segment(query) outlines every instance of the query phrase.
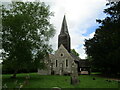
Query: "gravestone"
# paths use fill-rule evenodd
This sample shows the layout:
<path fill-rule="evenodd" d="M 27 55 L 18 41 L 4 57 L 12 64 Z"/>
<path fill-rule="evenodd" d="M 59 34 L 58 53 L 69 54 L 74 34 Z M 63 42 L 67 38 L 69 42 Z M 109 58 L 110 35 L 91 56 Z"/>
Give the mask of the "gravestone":
<path fill-rule="evenodd" d="M 53 87 L 52 90 L 61 90 L 61 88 L 57 87 Z"/>
<path fill-rule="evenodd" d="M 72 65 L 72 69 L 71 78 L 71 84 L 74 85 L 79 84 L 78 73 L 77 69 L 75 65 Z"/>

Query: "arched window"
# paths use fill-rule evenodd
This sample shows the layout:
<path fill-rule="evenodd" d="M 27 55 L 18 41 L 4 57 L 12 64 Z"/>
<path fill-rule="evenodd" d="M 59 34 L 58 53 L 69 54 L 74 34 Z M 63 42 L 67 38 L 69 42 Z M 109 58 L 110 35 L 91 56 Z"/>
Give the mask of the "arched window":
<path fill-rule="evenodd" d="M 66 58 L 66 67 L 68 67 L 68 60 Z"/>
<path fill-rule="evenodd" d="M 56 61 L 56 68 L 57 66 L 57 59 Z"/>

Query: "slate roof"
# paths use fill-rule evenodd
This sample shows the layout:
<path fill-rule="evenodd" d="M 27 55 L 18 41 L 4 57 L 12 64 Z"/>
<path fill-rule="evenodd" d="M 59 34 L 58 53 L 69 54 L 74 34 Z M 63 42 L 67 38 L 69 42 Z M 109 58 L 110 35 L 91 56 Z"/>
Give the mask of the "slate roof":
<path fill-rule="evenodd" d="M 79 57 L 71 53 L 70 54 L 74 59 L 75 62 L 79 62 L 79 66 L 82 67 L 90 67 L 90 64 L 88 60 L 79 58 Z"/>
<path fill-rule="evenodd" d="M 80 67 L 90 67 L 90 65 L 89 61 L 85 59 L 81 59 L 79 62 Z"/>
<path fill-rule="evenodd" d="M 79 62 L 80 60 L 80 58 L 72 53 L 69 54 L 74 58 L 74 60 Z"/>

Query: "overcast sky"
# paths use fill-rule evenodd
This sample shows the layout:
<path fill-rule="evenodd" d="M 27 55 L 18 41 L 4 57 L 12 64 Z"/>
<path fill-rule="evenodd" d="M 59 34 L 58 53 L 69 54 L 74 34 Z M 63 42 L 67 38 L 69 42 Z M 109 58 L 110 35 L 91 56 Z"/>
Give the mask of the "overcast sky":
<path fill-rule="evenodd" d="M 51 23 L 55 26 L 56 32 L 55 37 L 51 39 L 50 43 L 53 45 L 53 49 L 56 50 L 57 50 L 58 42 L 58 34 L 60 33 L 62 21 L 63 20 L 63 16 L 66 15 L 66 18 L 69 32 L 71 39 L 71 46 L 72 50 L 73 48 L 80 54 L 80 58 L 84 59 L 86 56 L 84 48 L 84 40 L 90 38 L 92 38 L 96 29 L 99 25 L 100 24 L 96 23 L 96 19 L 102 19 L 106 17 L 106 16 L 103 12 L 103 10 L 107 7 L 105 6 L 107 2 L 106 0 L 35 0 L 38 1 L 43 1 L 47 4 L 50 5 L 50 10 L 54 12 L 54 17 L 51 17 Z M 22 0 L 25 1 L 36 1 L 34 0 Z M 1 0 L 4 1 L 6 0 Z M 11 0 L 7 0 L 9 1 Z"/>

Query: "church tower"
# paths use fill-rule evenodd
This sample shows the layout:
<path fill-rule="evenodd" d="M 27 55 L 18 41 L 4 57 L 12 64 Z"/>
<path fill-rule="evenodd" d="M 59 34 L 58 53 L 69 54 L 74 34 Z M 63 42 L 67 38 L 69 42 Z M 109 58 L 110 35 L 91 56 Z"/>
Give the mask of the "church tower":
<path fill-rule="evenodd" d="M 61 31 L 58 37 L 58 48 L 59 48 L 61 44 L 65 47 L 68 52 L 70 53 L 71 49 L 70 40 L 70 36 L 68 30 L 66 19 L 64 14 L 64 16 L 62 24 Z"/>

